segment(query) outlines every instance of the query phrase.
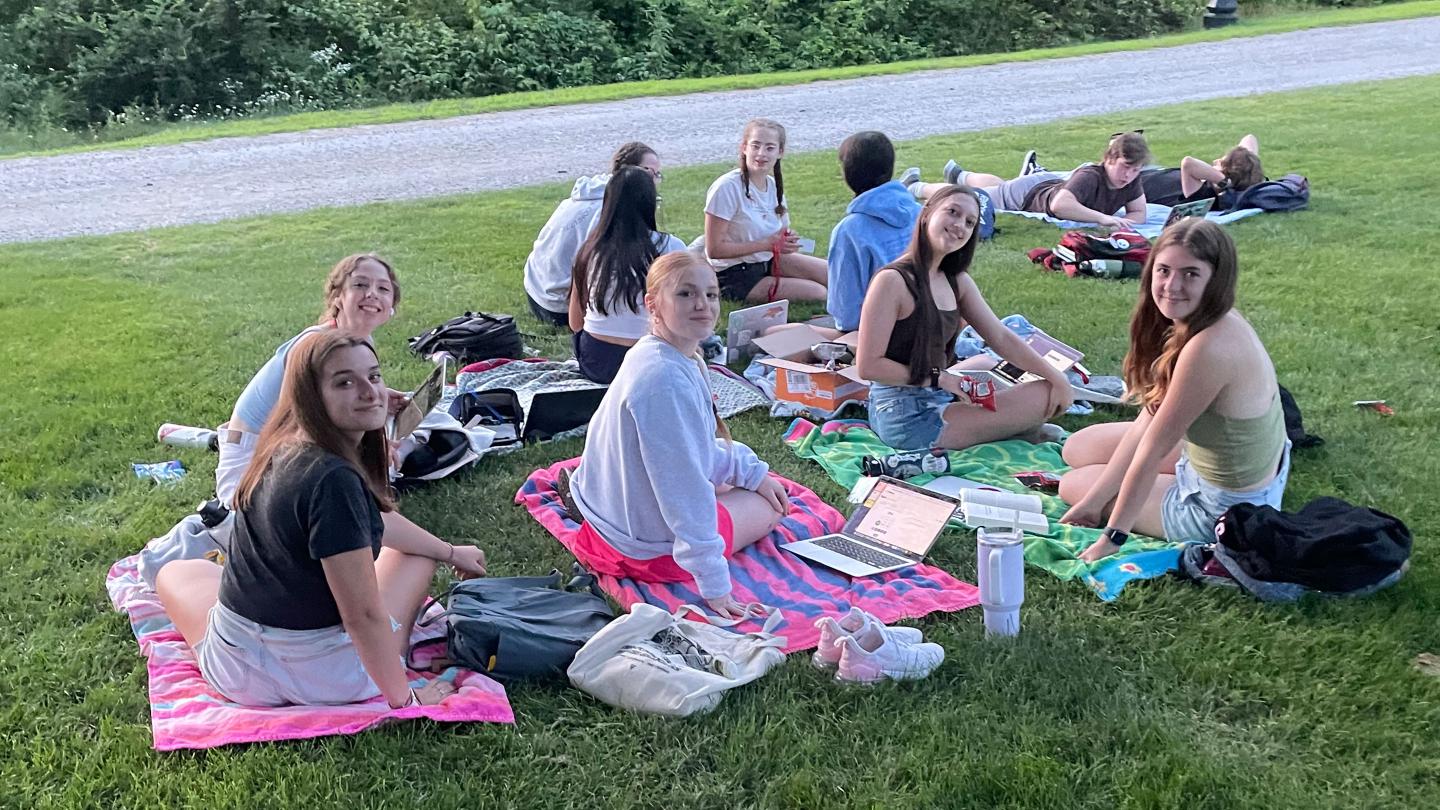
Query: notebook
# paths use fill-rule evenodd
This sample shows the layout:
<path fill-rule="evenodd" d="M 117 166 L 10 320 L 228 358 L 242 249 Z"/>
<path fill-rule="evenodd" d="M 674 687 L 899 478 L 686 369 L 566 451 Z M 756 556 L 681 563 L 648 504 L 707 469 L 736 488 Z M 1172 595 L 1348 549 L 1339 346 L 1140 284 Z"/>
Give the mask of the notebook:
<path fill-rule="evenodd" d="M 920 563 L 931 549 L 959 505 L 956 499 L 883 475 L 876 482 L 840 532 L 781 546 L 784 550 L 852 576 L 868 576 Z"/>
<path fill-rule="evenodd" d="M 1200 200 L 1179 203 L 1173 207 L 1165 223 L 1165 228 L 1182 219 L 1190 217 L 1205 217 L 1214 205 L 1214 197 Z"/>
<path fill-rule="evenodd" d="M 442 395 L 447 363 L 443 358 L 422 383 L 410 395 L 409 400 L 403 409 L 393 417 L 389 438 L 393 441 L 397 441 L 410 435 L 440 400 Z"/>

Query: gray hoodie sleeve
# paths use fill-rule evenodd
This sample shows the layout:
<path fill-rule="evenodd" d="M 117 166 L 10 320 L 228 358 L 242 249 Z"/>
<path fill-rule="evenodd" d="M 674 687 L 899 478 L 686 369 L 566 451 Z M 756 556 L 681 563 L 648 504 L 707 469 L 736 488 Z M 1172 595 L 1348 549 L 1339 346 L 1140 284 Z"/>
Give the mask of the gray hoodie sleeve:
<path fill-rule="evenodd" d="M 709 404 L 701 401 L 696 390 L 667 384 L 667 390 L 652 390 L 633 400 L 632 411 L 636 422 L 647 427 L 633 434 L 663 519 L 674 537 L 673 559 L 695 578 L 702 597 L 709 599 L 730 593 L 728 565 L 724 557 L 724 542 L 718 531 L 715 485 L 728 484 L 752 489 L 757 487 L 769 469 L 747 446 L 738 443 L 728 444 L 705 432 L 711 424 Z"/>

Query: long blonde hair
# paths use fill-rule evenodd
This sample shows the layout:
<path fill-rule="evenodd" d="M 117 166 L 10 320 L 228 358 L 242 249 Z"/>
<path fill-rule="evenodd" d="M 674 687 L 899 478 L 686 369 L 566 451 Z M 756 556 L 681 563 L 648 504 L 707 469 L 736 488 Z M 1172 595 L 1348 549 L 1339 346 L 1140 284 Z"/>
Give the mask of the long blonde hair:
<path fill-rule="evenodd" d="M 657 297 L 675 286 L 674 277 L 682 271 L 695 266 L 703 267 L 713 273 L 713 269 L 705 258 L 700 253 L 690 250 L 681 250 L 667 253 L 659 257 L 651 264 L 646 280 L 646 292 L 648 296 Z M 712 398 L 712 409 L 716 422 L 716 434 L 728 443 L 733 442 L 732 435 L 724 419 L 720 416 Z M 692 358 L 700 367 L 708 388 L 708 369 L 701 354 L 697 352 Z"/>

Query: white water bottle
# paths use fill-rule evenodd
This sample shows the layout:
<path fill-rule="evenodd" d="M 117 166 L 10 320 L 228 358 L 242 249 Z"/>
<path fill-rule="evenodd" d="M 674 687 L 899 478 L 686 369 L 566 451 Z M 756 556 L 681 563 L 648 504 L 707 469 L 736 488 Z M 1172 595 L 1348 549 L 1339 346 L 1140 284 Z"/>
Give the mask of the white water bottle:
<path fill-rule="evenodd" d="M 977 573 L 986 635 L 1017 636 L 1020 628 L 1019 609 L 1024 600 L 1023 533 L 1016 528 L 980 528 L 977 532 Z"/>
<path fill-rule="evenodd" d="M 168 423 L 161 425 L 157 433 L 157 438 L 160 442 L 174 446 L 198 448 L 214 450 L 218 450 L 218 432 L 208 429 Z"/>

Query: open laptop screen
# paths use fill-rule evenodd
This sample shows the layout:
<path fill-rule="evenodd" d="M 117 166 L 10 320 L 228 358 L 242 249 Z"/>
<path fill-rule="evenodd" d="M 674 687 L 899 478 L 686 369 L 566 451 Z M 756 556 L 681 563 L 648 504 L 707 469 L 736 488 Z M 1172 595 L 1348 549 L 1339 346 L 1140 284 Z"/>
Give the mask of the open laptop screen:
<path fill-rule="evenodd" d="M 857 513 L 858 520 L 850 530 L 856 536 L 910 552 L 915 555 L 924 555 L 956 509 L 954 502 L 916 488 L 910 488 L 896 482 L 882 480 L 877 482 L 862 506 L 863 514 Z"/>

